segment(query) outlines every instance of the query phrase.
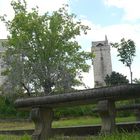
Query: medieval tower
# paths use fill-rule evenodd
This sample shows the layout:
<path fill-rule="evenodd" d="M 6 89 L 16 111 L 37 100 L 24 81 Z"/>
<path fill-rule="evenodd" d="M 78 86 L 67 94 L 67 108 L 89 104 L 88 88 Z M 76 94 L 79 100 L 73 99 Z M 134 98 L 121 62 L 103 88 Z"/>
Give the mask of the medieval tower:
<path fill-rule="evenodd" d="M 95 58 L 93 60 L 94 77 L 94 86 L 97 87 L 101 87 L 106 85 L 104 80 L 107 74 L 110 75 L 112 71 L 111 55 L 110 52 L 110 46 L 107 39 L 107 36 L 105 36 L 105 40 L 103 41 L 98 41 L 92 42 L 92 44 L 91 51 L 95 54 Z"/>

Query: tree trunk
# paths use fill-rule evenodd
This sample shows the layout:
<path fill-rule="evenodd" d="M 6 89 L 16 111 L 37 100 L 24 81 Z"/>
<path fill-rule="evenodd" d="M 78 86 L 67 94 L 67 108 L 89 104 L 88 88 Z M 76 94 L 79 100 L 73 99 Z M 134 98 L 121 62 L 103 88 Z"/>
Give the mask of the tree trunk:
<path fill-rule="evenodd" d="M 130 80 L 131 84 L 133 83 L 132 78 L 132 74 L 131 65 L 129 66 L 130 72 L 130 76 L 131 82 Z"/>
<path fill-rule="evenodd" d="M 115 124 L 116 109 L 115 108 L 115 101 L 105 100 L 103 101 L 99 101 L 97 107 L 99 110 L 99 114 L 102 120 L 101 130 L 101 134 L 109 134 L 113 132 L 115 132 L 116 125 Z"/>
<path fill-rule="evenodd" d="M 45 95 L 49 95 L 52 91 L 53 82 L 52 84 L 52 82 L 48 80 L 49 81 L 45 81 L 44 84 L 44 91 Z"/>
<path fill-rule="evenodd" d="M 48 140 L 52 135 L 52 129 L 51 129 L 53 118 L 53 110 L 50 108 L 33 108 L 31 112 L 31 118 L 35 125 L 35 129 L 33 134 L 32 135 L 32 140 Z"/>

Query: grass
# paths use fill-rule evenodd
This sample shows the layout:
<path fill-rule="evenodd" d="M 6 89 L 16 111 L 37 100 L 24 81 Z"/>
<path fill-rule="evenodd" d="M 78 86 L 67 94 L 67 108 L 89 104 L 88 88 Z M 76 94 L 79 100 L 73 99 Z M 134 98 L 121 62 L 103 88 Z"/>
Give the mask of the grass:
<path fill-rule="evenodd" d="M 100 118 L 94 117 L 85 116 L 85 117 L 69 118 L 67 118 L 56 121 L 53 122 L 53 127 L 55 128 L 59 127 L 74 126 L 90 125 L 100 124 L 101 122 Z M 32 129 L 34 128 L 34 124 L 31 122 L 0 122 L 0 130 L 17 130 L 28 129 Z M 118 118 L 116 120 L 116 122 L 126 122 L 135 121 L 135 117 L 134 116 L 130 116 L 132 117 Z"/>
<path fill-rule="evenodd" d="M 139 133 L 133 132 L 135 133 L 119 133 L 111 135 L 103 136 L 97 136 L 79 137 L 65 137 L 59 136 L 49 139 L 52 140 L 139 140 L 140 138 L 140 133 Z M 89 125 L 98 124 L 102 121 L 98 118 L 92 117 L 78 117 L 76 118 L 62 119 L 58 121 L 54 121 L 53 123 L 53 127 L 61 127 L 68 126 L 85 125 Z M 1 122 L 0 125 L 0 130 L 9 130 L 30 129 L 34 128 L 34 127 L 33 123 L 25 122 Z M 31 140 L 31 137 L 27 135 L 21 136 L 4 135 L 0 135 L 0 140 Z M 115 120 L 118 122 L 124 122 L 135 121 L 135 117 L 134 117 L 130 116 L 132 117 L 118 118 Z"/>
<path fill-rule="evenodd" d="M 67 139 L 63 137 L 58 137 L 50 139 L 53 140 L 139 140 L 140 138 L 140 134 L 138 133 L 115 133 L 115 134 L 103 136 L 96 136 L 82 137 L 67 137 Z"/>
<path fill-rule="evenodd" d="M 134 116 L 131 116 L 127 117 L 120 117 L 116 118 L 116 122 L 129 122 L 136 121 L 136 117 Z"/>
<path fill-rule="evenodd" d="M 0 130 L 18 130 L 29 129 L 33 129 L 34 128 L 34 124 L 31 122 L 0 122 Z"/>
<path fill-rule="evenodd" d="M 31 140 L 31 137 L 27 135 L 21 136 L 7 135 L 0 135 L 0 140 Z"/>
<path fill-rule="evenodd" d="M 50 139 L 51 140 L 139 140 L 140 138 L 140 133 L 133 132 L 135 133 L 116 133 L 111 135 L 101 136 L 96 136 L 80 137 L 76 137 L 78 136 L 72 137 L 61 137 L 63 136 L 59 137 L 55 137 Z M 0 140 L 31 140 L 31 137 L 27 135 L 21 136 L 23 137 L 15 136 L 8 136 L 0 135 Z"/>
<path fill-rule="evenodd" d="M 72 118 L 66 119 L 62 119 L 58 121 L 54 121 L 53 123 L 53 127 L 59 127 L 72 126 L 91 125 L 99 124 L 101 123 L 101 119 L 96 117 L 92 117 L 86 116 L 88 117 L 82 117 Z M 121 118 L 123 117 L 119 118 L 118 119 L 117 117 L 116 122 L 131 122 L 136 120 L 134 116 L 130 116 L 130 117 Z"/>

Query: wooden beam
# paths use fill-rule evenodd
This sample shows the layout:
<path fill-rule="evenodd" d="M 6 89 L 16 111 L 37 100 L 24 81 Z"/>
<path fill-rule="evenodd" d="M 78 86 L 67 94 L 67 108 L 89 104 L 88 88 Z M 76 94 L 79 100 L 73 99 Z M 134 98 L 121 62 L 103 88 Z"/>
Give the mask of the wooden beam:
<path fill-rule="evenodd" d="M 98 88 L 85 90 L 77 91 L 72 93 L 68 93 L 56 95 L 47 96 L 37 97 L 27 98 L 21 99 L 17 99 L 15 102 L 15 107 L 19 108 L 23 108 L 42 107 L 53 107 L 51 108 L 60 107 L 69 106 L 80 105 L 91 104 L 97 101 L 106 100 L 114 100 L 114 101 L 127 99 L 131 99 L 140 98 L 140 84 L 130 84 L 128 85 L 124 85 L 108 87 Z"/>

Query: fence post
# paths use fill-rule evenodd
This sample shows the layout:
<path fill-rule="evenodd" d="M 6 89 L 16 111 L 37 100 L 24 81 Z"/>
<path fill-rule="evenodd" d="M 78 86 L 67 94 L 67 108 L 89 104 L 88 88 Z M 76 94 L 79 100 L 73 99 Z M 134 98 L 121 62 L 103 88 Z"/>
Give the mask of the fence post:
<path fill-rule="evenodd" d="M 99 101 L 97 106 L 99 110 L 99 114 L 101 118 L 102 122 L 101 127 L 101 134 L 107 134 L 111 133 L 115 131 L 115 118 L 116 114 L 115 103 L 114 101 L 106 100 L 104 101 Z"/>
<path fill-rule="evenodd" d="M 34 108 L 33 110 L 32 108 L 31 114 L 31 118 L 35 124 L 35 129 L 33 134 L 32 135 L 32 140 L 48 140 L 51 135 L 52 131 L 51 133 L 51 128 L 53 117 L 53 110 L 50 108 Z"/>

